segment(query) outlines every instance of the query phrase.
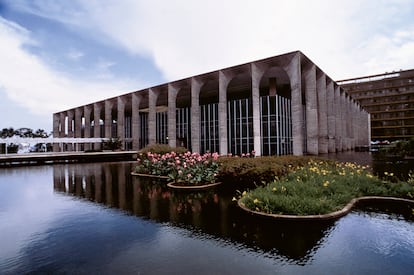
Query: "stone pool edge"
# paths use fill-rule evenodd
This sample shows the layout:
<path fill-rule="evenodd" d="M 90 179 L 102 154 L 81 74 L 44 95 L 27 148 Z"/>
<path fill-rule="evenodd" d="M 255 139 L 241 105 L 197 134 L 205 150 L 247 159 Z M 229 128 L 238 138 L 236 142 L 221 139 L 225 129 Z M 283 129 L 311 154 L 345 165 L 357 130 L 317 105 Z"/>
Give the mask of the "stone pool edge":
<path fill-rule="evenodd" d="M 325 214 L 317 215 L 294 215 L 274 214 L 270 214 L 252 210 L 246 207 L 241 201 L 241 199 L 238 200 L 237 203 L 240 208 L 252 214 L 266 217 L 270 217 L 275 219 L 286 220 L 300 220 L 304 221 L 309 220 L 322 220 L 320 221 L 327 220 L 336 219 L 341 217 L 349 213 L 354 206 L 359 202 L 364 201 L 391 201 L 406 202 L 414 205 L 414 200 L 400 198 L 394 197 L 370 196 L 365 196 L 363 197 L 355 198 L 350 201 L 345 207 L 340 210 Z"/>

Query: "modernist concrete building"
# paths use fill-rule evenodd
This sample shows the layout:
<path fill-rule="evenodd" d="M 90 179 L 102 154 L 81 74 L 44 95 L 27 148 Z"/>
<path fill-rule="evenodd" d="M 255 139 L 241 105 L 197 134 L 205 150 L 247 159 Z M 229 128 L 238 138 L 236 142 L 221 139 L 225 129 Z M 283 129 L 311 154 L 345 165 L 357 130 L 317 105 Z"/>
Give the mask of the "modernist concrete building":
<path fill-rule="evenodd" d="M 370 140 L 369 114 L 338 85 L 300 51 L 285 54 L 203 74 L 122 95 L 53 114 L 53 137 L 91 138 L 121 138 L 125 150 L 137 150 L 149 144 L 160 143 L 167 143 L 172 147 L 183 146 L 194 152 L 218 152 L 223 155 L 231 153 L 240 154 L 255 151 L 256 155 L 315 154 L 349 150 L 358 145 L 368 145 Z M 80 149 L 100 149 L 100 143 L 92 144 L 84 143 Z M 68 144 L 61 148 L 56 143 L 54 150 L 73 150 L 73 146 Z"/>
<path fill-rule="evenodd" d="M 343 80 L 338 82 L 349 95 L 360 103 L 371 115 L 371 133 L 372 139 L 376 141 L 408 139 L 414 137 L 414 70 L 401 71 L 374 75 Z"/>

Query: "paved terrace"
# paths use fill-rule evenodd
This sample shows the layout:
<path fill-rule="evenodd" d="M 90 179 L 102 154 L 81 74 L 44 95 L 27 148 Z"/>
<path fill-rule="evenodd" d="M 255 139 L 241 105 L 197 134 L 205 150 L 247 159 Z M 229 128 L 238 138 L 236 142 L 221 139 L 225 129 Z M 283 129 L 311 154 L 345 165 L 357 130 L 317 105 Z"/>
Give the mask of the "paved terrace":
<path fill-rule="evenodd" d="M 32 165 L 50 163 L 84 162 L 111 161 L 132 160 L 136 160 L 137 156 L 137 151 L 105 151 L 103 152 L 64 152 L 42 153 L 13 154 L 4 155 L 0 155 L 0 167 L 14 166 L 21 165 Z"/>

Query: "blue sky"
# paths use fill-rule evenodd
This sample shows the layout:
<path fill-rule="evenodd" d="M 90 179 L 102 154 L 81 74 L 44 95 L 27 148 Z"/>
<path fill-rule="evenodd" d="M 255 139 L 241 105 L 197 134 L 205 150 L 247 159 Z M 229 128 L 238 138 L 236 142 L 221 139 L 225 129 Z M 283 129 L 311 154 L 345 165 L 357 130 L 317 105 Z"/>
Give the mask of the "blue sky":
<path fill-rule="evenodd" d="M 414 0 L 351 0 L 347 1 L 325 0 L 259 0 L 218 0 L 202 1 L 188 0 L 152 1 L 129 0 L 0 0 L 0 129 L 5 127 L 42 129 L 52 131 L 52 113 L 114 96 L 149 87 L 166 82 L 296 50 L 301 50 L 332 78 L 336 80 L 403 69 L 414 69 Z"/>

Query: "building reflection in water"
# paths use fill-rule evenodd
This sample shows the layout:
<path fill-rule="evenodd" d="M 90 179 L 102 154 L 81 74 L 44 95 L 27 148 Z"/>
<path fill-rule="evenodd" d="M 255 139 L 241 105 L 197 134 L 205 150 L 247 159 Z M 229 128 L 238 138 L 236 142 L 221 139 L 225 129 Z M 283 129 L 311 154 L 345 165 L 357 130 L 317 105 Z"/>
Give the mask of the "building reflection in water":
<path fill-rule="evenodd" d="M 219 188 L 200 192 L 177 191 L 169 189 L 164 181 L 129 175 L 135 163 L 125 162 L 116 163 L 99 163 L 59 165 L 54 165 L 54 188 L 55 192 L 82 198 L 114 208 L 118 208 L 130 214 L 163 223 L 167 223 L 188 229 L 194 234 L 206 234 L 223 239 L 227 242 L 232 241 L 240 242 L 254 249 L 261 249 L 267 253 L 275 253 L 279 256 L 286 257 L 296 262 L 306 262 L 310 259 L 332 228 L 335 222 L 315 223 L 305 223 L 276 221 L 252 216 L 240 210 L 232 200 L 234 193 Z"/>

